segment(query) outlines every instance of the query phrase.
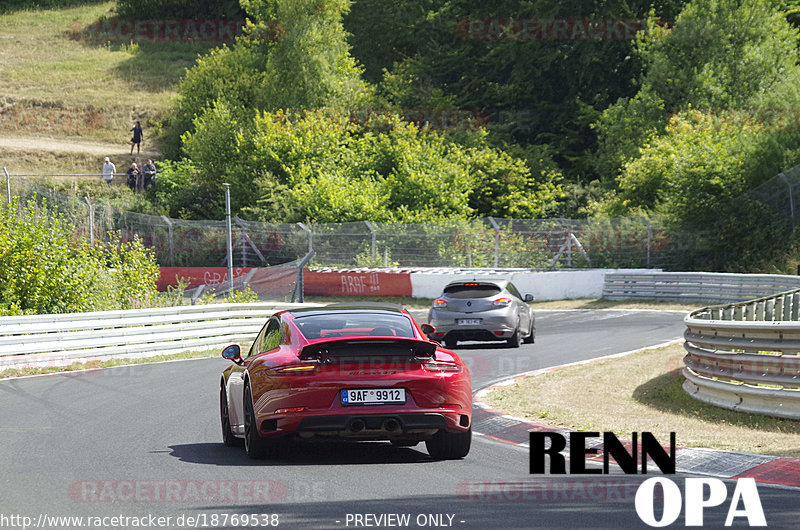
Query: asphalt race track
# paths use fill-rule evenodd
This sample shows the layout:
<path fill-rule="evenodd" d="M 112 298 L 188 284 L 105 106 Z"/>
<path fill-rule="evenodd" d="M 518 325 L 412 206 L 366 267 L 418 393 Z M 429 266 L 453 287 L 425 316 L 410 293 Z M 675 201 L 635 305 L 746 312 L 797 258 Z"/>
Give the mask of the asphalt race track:
<path fill-rule="evenodd" d="M 288 528 L 450 527 L 466 528 L 648 528 L 636 514 L 633 495 L 645 476 L 606 475 L 553 477 L 528 475 L 528 449 L 476 435 L 470 455 L 462 461 L 431 462 L 422 444 L 415 448 L 396 448 L 384 443 L 302 445 L 280 461 L 250 461 L 241 448 L 226 448 L 221 444 L 218 414 L 218 379 L 227 362 L 220 358 L 134 366 L 86 372 L 0 381 L 0 528 L 29 526 L 75 528 L 95 521 L 95 527 L 154 527 L 173 528 L 250 528 L 270 525 Z M 464 345 L 457 350 L 470 364 L 475 390 L 515 374 L 662 343 L 681 337 L 683 315 L 673 311 L 538 311 L 536 343 L 515 350 L 491 345 Z M 795 528 L 800 514 L 797 489 L 758 485 L 766 520 L 771 528 Z M 707 527 L 722 527 L 729 507 L 727 502 L 704 513 Z M 58 525 L 51 517 L 85 517 Z M 682 488 L 685 474 L 670 477 Z M 746 520 L 738 517 L 734 525 L 745 526 Z M 734 481 L 726 481 L 731 494 Z"/>

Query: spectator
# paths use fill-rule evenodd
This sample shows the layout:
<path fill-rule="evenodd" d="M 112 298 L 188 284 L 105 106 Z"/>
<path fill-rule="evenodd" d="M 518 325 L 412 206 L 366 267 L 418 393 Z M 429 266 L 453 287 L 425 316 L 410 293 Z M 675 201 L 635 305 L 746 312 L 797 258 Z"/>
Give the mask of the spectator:
<path fill-rule="evenodd" d="M 102 179 L 109 185 L 111 185 L 114 176 L 116 172 L 116 168 L 114 164 L 110 161 L 109 157 L 105 157 L 104 163 L 102 169 Z"/>
<path fill-rule="evenodd" d="M 140 145 L 143 141 L 143 131 L 139 121 L 136 121 L 134 125 L 131 130 L 133 132 L 133 136 L 131 140 L 131 156 L 133 153 L 134 146 L 136 146 L 137 154 L 140 152 Z"/>
<path fill-rule="evenodd" d="M 144 189 L 146 190 L 150 187 L 155 185 L 157 169 L 152 160 L 148 159 L 147 163 L 143 166 L 144 182 Z"/>
<path fill-rule="evenodd" d="M 127 172 L 127 185 L 132 191 L 136 191 L 140 185 L 141 179 L 141 172 L 136 163 L 134 162 L 131 166 Z"/>

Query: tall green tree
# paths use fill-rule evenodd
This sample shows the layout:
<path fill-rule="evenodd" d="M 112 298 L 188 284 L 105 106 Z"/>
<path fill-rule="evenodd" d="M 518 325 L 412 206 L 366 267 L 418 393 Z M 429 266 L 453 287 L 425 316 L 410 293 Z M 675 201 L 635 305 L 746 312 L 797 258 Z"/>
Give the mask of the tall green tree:
<path fill-rule="evenodd" d="M 245 26 L 245 35 L 231 46 L 223 46 L 198 59 L 197 65 L 187 70 L 186 76 L 179 88 L 179 96 L 170 137 L 170 156 L 178 158 L 181 135 L 194 130 L 194 121 L 219 102 L 224 102 L 228 112 L 252 116 L 250 110 L 309 109 L 324 107 L 350 108 L 364 105 L 370 96 L 370 88 L 360 77 L 361 69 L 351 55 L 342 24 L 342 17 L 349 7 L 350 0 L 243 0 L 242 5 L 254 21 Z"/>
<path fill-rule="evenodd" d="M 620 98 L 634 96 L 639 86 L 640 63 L 633 53 L 632 33 L 616 34 L 610 30 L 596 39 L 580 33 L 554 35 L 552 27 L 539 33 L 520 31 L 523 23 L 547 25 L 555 20 L 581 29 L 580 22 L 590 20 L 608 27 L 623 19 L 643 20 L 652 15 L 672 19 L 681 8 L 683 1 L 638 1 L 596 0 L 592 1 L 506 0 L 496 2 L 403 0 L 390 7 L 380 2 L 356 3 L 346 21 L 356 57 L 368 66 L 367 72 L 372 80 L 380 69 L 386 70 L 378 91 L 389 105 L 401 109 L 472 109 L 485 117 L 495 145 L 550 146 L 559 165 L 571 178 L 589 180 L 593 169 L 586 162 L 595 144 L 595 134 L 590 125 L 601 111 Z M 371 41 L 386 42 L 373 54 Z M 381 38 L 377 34 L 378 30 L 388 36 Z M 403 12 L 392 18 L 395 11 Z"/>
<path fill-rule="evenodd" d="M 638 148 L 648 142 L 651 137 L 664 131 L 668 115 L 691 108 L 716 112 L 751 107 L 797 69 L 797 31 L 790 26 L 771 0 L 693 0 L 679 15 L 671 29 L 655 26 L 637 42 L 637 53 L 645 67 L 642 85 L 635 97 L 621 99 L 604 111 L 596 125 L 600 140 L 595 164 L 607 180 L 613 179 L 626 160 L 636 157 Z"/>
<path fill-rule="evenodd" d="M 350 7 L 350 0 L 277 0 L 276 16 L 285 26 L 285 30 L 268 55 L 265 72 L 267 80 L 263 111 L 285 108 L 317 108 L 326 106 L 344 108 L 352 108 L 363 104 L 367 93 L 367 85 L 361 79 L 361 69 L 351 55 L 341 19 Z"/>

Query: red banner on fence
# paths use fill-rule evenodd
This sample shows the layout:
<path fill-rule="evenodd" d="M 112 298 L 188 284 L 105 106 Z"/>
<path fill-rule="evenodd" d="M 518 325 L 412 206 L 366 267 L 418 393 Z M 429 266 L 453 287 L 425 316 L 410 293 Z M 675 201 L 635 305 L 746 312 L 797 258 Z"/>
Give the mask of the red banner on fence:
<path fill-rule="evenodd" d="M 304 273 L 304 292 L 306 296 L 343 296 L 408 297 L 412 296 L 412 289 L 410 273 L 406 272 L 338 271 L 314 271 L 306 269 Z"/>

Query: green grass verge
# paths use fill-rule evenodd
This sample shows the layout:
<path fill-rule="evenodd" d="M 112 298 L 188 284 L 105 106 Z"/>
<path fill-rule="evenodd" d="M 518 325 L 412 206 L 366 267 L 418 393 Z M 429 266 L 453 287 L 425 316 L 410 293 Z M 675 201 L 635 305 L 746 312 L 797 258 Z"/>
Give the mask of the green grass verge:
<path fill-rule="evenodd" d="M 184 352 L 170 355 L 159 355 L 143 358 L 113 358 L 105 361 L 95 360 L 82 363 L 77 362 L 66 366 L 51 366 L 31 368 L 11 368 L 0 372 L 0 379 L 27 376 L 69 372 L 93 369 L 98 369 L 119 366 L 133 365 L 190 359 L 215 357 L 220 355 L 221 348 L 212 350 Z"/>

